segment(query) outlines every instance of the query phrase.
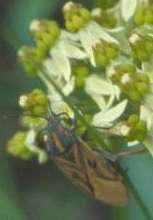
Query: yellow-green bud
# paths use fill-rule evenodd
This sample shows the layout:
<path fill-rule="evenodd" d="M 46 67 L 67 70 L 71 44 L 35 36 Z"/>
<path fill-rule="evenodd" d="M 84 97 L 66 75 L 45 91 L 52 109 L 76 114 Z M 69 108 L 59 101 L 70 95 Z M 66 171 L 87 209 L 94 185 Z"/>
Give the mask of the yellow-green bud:
<path fill-rule="evenodd" d="M 28 148 L 26 145 L 27 132 L 18 132 L 8 141 L 7 148 L 7 152 L 16 157 L 20 158 L 24 160 L 30 160 L 32 158 L 33 154 Z"/>
<path fill-rule="evenodd" d="M 75 66 L 73 72 L 75 76 L 75 83 L 76 87 L 83 87 L 85 82 L 85 80 L 89 74 L 89 69 L 86 65 L 82 64 L 83 65 L 79 65 Z"/>
<path fill-rule="evenodd" d="M 153 38 L 148 36 L 141 36 L 135 33 L 130 36 L 129 41 L 132 51 L 134 58 L 138 59 L 139 61 L 144 62 L 149 61 L 150 57 L 151 58 L 153 51 Z"/>
<path fill-rule="evenodd" d="M 145 25 L 149 24 L 153 24 L 153 6 L 151 5 L 143 5 L 143 4 L 136 10 L 134 18 L 134 21 L 137 27 L 138 26 L 144 25 L 147 24 Z"/>
<path fill-rule="evenodd" d="M 116 24 L 117 26 L 117 21 L 116 17 L 105 11 L 100 8 L 95 8 L 92 12 L 92 18 L 99 24 L 104 27 L 109 28 L 115 28 Z"/>
<path fill-rule="evenodd" d="M 60 35 L 60 29 L 57 23 L 58 22 L 46 20 L 33 20 L 30 25 L 30 30 L 32 34 L 33 35 L 37 45 L 37 47 L 40 47 L 45 49 L 45 51 L 49 51 L 50 49 L 55 43 L 59 37 Z"/>
<path fill-rule="evenodd" d="M 73 32 L 79 31 L 82 28 L 89 22 L 91 18 L 91 14 L 89 10 L 83 7 L 82 6 L 82 5 L 71 2 L 67 2 L 64 6 L 63 8 L 63 12 L 65 21 L 65 26 L 68 31 Z"/>
<path fill-rule="evenodd" d="M 34 89 L 32 92 L 22 95 L 19 100 L 19 105 L 25 110 L 31 113 L 32 115 L 37 116 L 45 116 L 48 112 L 48 107 L 49 103 L 48 102 L 48 98 L 44 92 L 40 89 Z"/>
<path fill-rule="evenodd" d="M 134 21 L 136 25 L 136 26 L 140 26 L 144 24 L 145 22 L 145 16 L 144 18 L 145 12 L 145 8 L 143 7 L 139 7 L 136 11 L 134 17 Z"/>
<path fill-rule="evenodd" d="M 121 127 L 121 132 L 124 137 L 129 141 L 135 141 L 135 140 L 139 141 L 143 141 L 145 139 L 147 132 L 147 126 L 145 121 L 141 120 L 138 116 L 139 115 L 134 114 L 132 115 L 130 115 L 128 119 L 126 120 L 128 121 L 123 122 L 123 125 Z M 124 133 L 122 127 L 128 128 L 128 130 L 126 129 L 128 132 Z M 125 129 L 124 130 L 125 132 Z"/>
<path fill-rule="evenodd" d="M 117 45 L 112 43 L 108 43 L 103 41 L 104 42 L 98 42 L 94 47 L 94 54 L 95 60 L 97 65 L 100 66 L 106 67 L 111 61 L 111 60 L 115 59 L 118 55 L 119 53 L 119 49 Z"/>
<path fill-rule="evenodd" d="M 19 50 L 18 54 L 19 60 L 23 66 L 26 72 L 31 76 L 33 76 L 37 75 L 38 72 L 40 68 L 43 57 L 43 54 L 41 57 L 36 48 L 25 46 L 24 46 Z"/>
<path fill-rule="evenodd" d="M 113 74 L 110 77 L 113 83 L 117 84 L 120 88 L 124 95 L 125 95 L 132 101 L 136 102 L 140 102 L 145 95 L 150 92 L 150 82 L 148 77 L 147 74 L 142 73 L 137 71 L 135 66 L 130 64 L 125 64 L 127 65 L 119 65 L 115 67 L 114 68 Z"/>
<path fill-rule="evenodd" d="M 34 117 L 26 115 L 22 117 L 21 120 L 21 125 L 26 128 L 30 129 L 31 128 L 35 128 L 40 130 L 44 129 L 47 125 L 48 124 L 47 120 L 46 120 L 43 118 L 38 117 Z"/>

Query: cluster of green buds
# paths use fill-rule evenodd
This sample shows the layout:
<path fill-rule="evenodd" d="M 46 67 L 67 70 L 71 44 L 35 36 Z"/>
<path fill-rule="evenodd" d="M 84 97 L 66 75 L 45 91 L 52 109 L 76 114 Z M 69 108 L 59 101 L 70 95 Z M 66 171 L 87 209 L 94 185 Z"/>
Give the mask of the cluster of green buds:
<path fill-rule="evenodd" d="M 31 152 L 27 146 L 26 142 L 27 136 L 27 132 L 25 131 L 19 131 L 21 132 L 17 132 L 8 142 L 7 147 L 7 152 L 12 155 L 16 157 L 18 157 L 24 160 L 29 160 L 33 157 L 33 153 Z"/>
<path fill-rule="evenodd" d="M 65 21 L 65 26 L 68 31 L 73 32 L 79 31 L 82 28 L 89 22 L 91 18 L 91 14 L 89 10 L 83 7 L 82 6 L 82 5 L 71 2 L 67 2 L 63 8 L 63 12 Z"/>
<path fill-rule="evenodd" d="M 147 127 L 146 122 L 140 119 L 138 115 L 134 114 L 130 115 L 128 119 L 122 123 L 121 128 L 121 133 L 129 142 L 136 141 L 140 141 L 140 142 L 144 141 L 145 138 L 147 134 Z"/>
<path fill-rule="evenodd" d="M 44 92 L 40 89 L 34 89 L 32 92 L 28 93 L 22 95 L 19 100 L 19 104 L 25 111 L 31 115 L 40 117 L 43 116 L 47 115 L 48 111 L 48 105 L 49 107 L 48 98 Z"/>
<path fill-rule="evenodd" d="M 30 129 L 31 128 L 39 130 L 40 128 L 40 130 L 46 127 L 47 125 L 47 120 L 45 118 L 41 117 L 37 117 L 32 115 L 32 116 L 30 115 L 26 115 L 26 114 L 22 116 L 20 122 L 21 126 L 26 129 Z"/>
<path fill-rule="evenodd" d="M 135 65 L 130 64 L 126 64 L 122 65 L 119 65 L 115 67 L 110 77 L 113 83 L 114 83 L 119 86 L 123 94 L 127 97 L 132 101 L 136 102 L 140 102 L 146 94 L 150 91 L 149 84 L 149 79 L 147 75 L 137 70 Z"/>
<path fill-rule="evenodd" d="M 38 139 L 40 135 L 42 130 L 43 130 L 47 127 L 48 123 L 45 117 L 47 115 L 48 107 L 48 99 L 44 92 L 42 90 L 38 89 L 34 89 L 32 92 L 25 94 L 20 97 L 19 102 L 20 105 L 25 111 L 22 117 L 21 116 L 20 124 L 24 130 L 25 131 L 20 131 L 15 134 L 8 142 L 7 147 L 7 152 L 14 156 L 24 160 L 30 160 L 34 157 L 38 157 L 38 162 L 42 163 L 46 162 L 48 158 L 46 151 L 39 146 L 39 142 Z"/>
<path fill-rule="evenodd" d="M 103 10 L 100 8 L 95 8 L 92 12 L 92 18 L 99 24 L 104 27 L 109 28 L 115 28 L 117 24 L 117 20 L 116 17 L 105 10 Z"/>
<path fill-rule="evenodd" d="M 38 49 L 33 47 L 23 46 L 18 53 L 19 60 L 22 64 L 26 72 L 31 76 L 35 76 L 38 71 L 40 68 L 41 63 L 42 59 L 42 58 L 41 54 L 40 54 Z"/>
<path fill-rule="evenodd" d="M 145 62 L 149 61 L 152 56 L 153 52 L 153 37 L 148 35 L 144 36 L 139 35 L 141 34 L 134 33 L 130 36 L 129 41 L 132 51 L 134 58 L 135 58 L 141 62 Z"/>
<path fill-rule="evenodd" d="M 96 65 L 100 66 L 105 67 L 113 60 L 119 55 L 119 48 L 117 44 L 104 41 L 101 41 L 97 43 L 96 44 L 94 47 L 94 55 L 96 63 Z"/>
<path fill-rule="evenodd" d="M 139 6 L 135 13 L 134 17 L 134 21 L 136 25 L 136 26 L 147 25 L 153 24 L 153 5 L 147 4 L 148 5 L 141 4 L 143 5 Z"/>
<path fill-rule="evenodd" d="M 75 84 L 76 88 L 83 88 L 85 84 L 85 81 L 89 74 L 90 74 L 90 70 L 88 65 L 86 64 L 78 64 L 74 66 L 73 69 L 73 73 L 75 77 Z"/>
<path fill-rule="evenodd" d="M 43 20 L 34 20 L 31 22 L 30 29 L 31 33 L 33 37 L 37 47 L 38 48 L 41 50 L 42 54 L 47 54 L 48 53 L 50 48 L 54 46 L 56 42 L 60 35 L 60 29 L 57 22 L 53 21 Z"/>
<path fill-rule="evenodd" d="M 18 54 L 19 60 L 28 74 L 34 76 L 41 70 L 42 62 L 49 54 L 50 49 L 54 46 L 60 35 L 60 29 L 57 23 L 53 21 L 43 20 L 34 20 L 33 22 L 32 20 L 30 27 L 30 31 L 32 35 L 35 42 L 35 47 L 25 46 L 24 46 L 19 50 Z"/>

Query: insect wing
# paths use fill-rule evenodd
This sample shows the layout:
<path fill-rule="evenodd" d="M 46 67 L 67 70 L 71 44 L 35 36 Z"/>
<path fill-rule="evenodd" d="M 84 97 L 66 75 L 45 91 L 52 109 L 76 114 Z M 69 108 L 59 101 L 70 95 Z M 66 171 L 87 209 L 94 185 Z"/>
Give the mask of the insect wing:
<path fill-rule="evenodd" d="M 100 159 L 91 149 L 85 142 L 80 139 L 80 141 L 82 144 L 82 149 L 84 157 L 86 172 L 88 175 L 88 179 L 92 187 L 94 192 L 93 193 L 96 199 L 111 205 L 124 205 L 127 203 L 128 199 L 128 195 L 126 186 L 123 184 L 121 175 L 115 170 L 113 166 L 110 166 L 110 164 L 108 164 L 108 161 L 104 159 Z"/>
<path fill-rule="evenodd" d="M 71 180 L 74 184 L 75 185 L 79 186 L 82 190 L 86 192 L 93 197 L 92 192 L 89 186 L 88 185 L 86 178 L 83 172 L 81 172 L 76 165 L 76 164 L 73 163 L 62 158 L 57 158 L 55 159 L 54 160 L 54 161 L 58 168 L 70 179 L 71 179 Z"/>
<path fill-rule="evenodd" d="M 99 158 L 97 154 L 93 151 L 90 148 L 82 139 L 78 139 L 72 146 L 72 158 L 70 162 L 65 156 L 53 158 L 56 164 L 64 173 L 67 176 L 76 184 L 80 186 L 88 192 L 92 196 L 96 199 L 107 204 L 112 205 L 123 205 L 127 203 L 128 199 L 127 187 L 123 184 L 121 175 L 109 164 L 107 160 Z"/>

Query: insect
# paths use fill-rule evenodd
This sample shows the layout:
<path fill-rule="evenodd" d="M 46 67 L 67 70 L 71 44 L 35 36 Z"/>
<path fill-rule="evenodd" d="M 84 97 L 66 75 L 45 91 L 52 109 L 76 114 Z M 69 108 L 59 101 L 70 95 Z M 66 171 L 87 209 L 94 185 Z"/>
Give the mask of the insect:
<path fill-rule="evenodd" d="M 46 147 L 51 158 L 60 170 L 67 176 L 76 184 L 86 191 L 90 195 L 96 199 L 107 204 L 117 206 L 126 204 L 128 200 L 128 194 L 127 187 L 124 185 L 122 176 L 121 176 L 110 162 L 110 160 L 104 157 L 100 158 L 96 152 L 91 149 L 86 142 L 83 141 L 80 137 L 76 137 L 72 131 L 64 126 L 60 121 L 60 118 L 57 116 L 50 116 L 49 121 L 48 128 L 44 132 L 44 136 L 43 140 Z"/>

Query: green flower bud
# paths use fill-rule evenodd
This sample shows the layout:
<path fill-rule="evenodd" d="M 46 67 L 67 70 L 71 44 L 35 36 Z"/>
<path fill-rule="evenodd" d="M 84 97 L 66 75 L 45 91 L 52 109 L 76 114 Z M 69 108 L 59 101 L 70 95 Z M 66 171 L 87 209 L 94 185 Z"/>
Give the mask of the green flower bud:
<path fill-rule="evenodd" d="M 149 93 L 150 89 L 150 85 L 149 87 L 150 82 L 148 76 L 145 74 L 137 71 L 135 66 L 130 64 L 125 64 L 127 65 L 119 65 L 115 67 L 113 73 L 110 77 L 113 83 L 114 83 L 119 86 L 123 94 L 127 96 L 131 101 L 136 102 L 140 102 L 147 93 Z"/>
<path fill-rule="evenodd" d="M 111 62 L 111 60 L 115 59 L 118 55 L 119 51 L 118 46 L 116 44 L 104 42 L 101 42 L 97 43 L 94 47 L 94 54 L 95 60 L 97 65 L 105 67 L 106 66 Z"/>
<path fill-rule="evenodd" d="M 37 47 L 42 48 L 46 51 L 46 52 L 50 50 L 50 48 L 54 46 L 55 42 L 56 42 L 60 35 L 60 29 L 57 23 L 58 22 L 46 20 L 33 20 L 30 25 L 30 30 L 32 34 L 37 45 Z"/>
<path fill-rule="evenodd" d="M 131 101 L 136 102 L 140 102 L 142 98 L 140 93 L 134 88 L 133 90 L 129 90 L 128 92 L 128 96 L 130 100 L 131 98 Z"/>
<path fill-rule="evenodd" d="M 24 160 L 30 160 L 32 158 L 33 154 L 28 148 L 26 145 L 27 132 L 18 132 L 8 141 L 7 148 L 7 152 L 12 155 L 16 157 L 18 157 Z"/>
<path fill-rule="evenodd" d="M 114 59 L 118 56 L 119 52 L 119 49 L 117 45 L 115 44 L 109 44 L 106 48 L 106 53 L 108 58 L 110 59 Z"/>
<path fill-rule="evenodd" d="M 65 26 L 68 31 L 73 32 L 79 31 L 82 28 L 89 22 L 91 18 L 91 14 L 87 9 L 83 7 L 79 4 L 77 4 L 72 2 L 68 2 L 64 5 L 63 10 L 63 12 L 65 20 Z"/>
<path fill-rule="evenodd" d="M 121 127 L 121 132 L 124 137 L 129 141 L 135 141 L 135 140 L 139 141 L 143 141 L 145 138 L 147 134 L 147 126 L 145 121 L 141 120 L 138 116 L 139 115 L 134 114 L 132 115 L 130 115 L 128 119 L 126 120 L 128 121 L 123 122 L 123 125 Z M 125 127 L 127 131 L 126 133 L 125 131 Z M 124 126 L 124 131 L 123 129 Z"/>
<path fill-rule="evenodd" d="M 26 128 L 30 129 L 31 128 L 39 129 L 40 130 L 44 129 L 47 125 L 48 124 L 47 120 L 43 119 L 45 118 L 36 117 L 28 116 L 26 115 L 22 117 L 21 120 L 21 125 Z"/>
<path fill-rule="evenodd" d="M 49 103 L 48 102 L 48 98 L 44 92 L 40 89 L 34 89 L 32 92 L 22 95 L 19 100 L 19 105 L 25 110 L 29 112 L 33 115 L 38 116 L 45 116 L 48 112 L 48 107 Z"/>
<path fill-rule="evenodd" d="M 132 34 L 130 38 L 129 39 L 130 44 L 132 51 L 134 57 L 140 61 L 143 62 L 149 61 L 150 57 L 151 58 L 153 51 L 153 38 L 148 36 L 141 36 L 137 34 Z"/>
<path fill-rule="evenodd" d="M 144 24 L 145 22 L 145 16 L 144 18 L 145 12 L 145 8 L 143 7 L 139 7 L 136 11 L 134 17 L 134 21 L 136 25 L 136 26 L 140 26 Z"/>
<path fill-rule="evenodd" d="M 141 95 L 143 95 L 149 92 L 150 89 L 149 88 L 148 84 L 147 84 L 144 82 L 137 82 L 136 85 L 136 87 L 138 91 Z"/>
<path fill-rule="evenodd" d="M 75 76 L 75 83 L 76 87 L 83 87 L 86 79 L 89 74 L 89 69 L 86 65 L 82 64 L 83 65 L 79 65 L 75 66 L 73 72 Z"/>
<path fill-rule="evenodd" d="M 149 8 L 146 12 L 145 14 L 144 23 L 147 24 L 153 24 L 153 8 Z"/>
<path fill-rule="evenodd" d="M 133 114 L 129 116 L 128 121 L 128 125 L 131 127 L 136 125 L 139 121 L 139 116 L 135 114 Z"/>
<path fill-rule="evenodd" d="M 105 11 L 100 8 L 95 8 L 92 12 L 92 18 L 99 24 L 104 27 L 109 28 L 115 28 L 116 24 L 117 26 L 117 21 L 116 17 Z"/>
<path fill-rule="evenodd" d="M 38 72 L 39 71 L 42 59 L 42 58 L 39 53 L 39 57 L 38 55 L 37 51 L 38 52 L 35 48 L 24 46 L 19 50 L 18 54 L 19 60 L 23 66 L 26 72 L 31 76 L 35 76 Z"/>
<path fill-rule="evenodd" d="M 145 25 L 149 24 L 153 24 L 153 6 L 150 4 L 144 5 L 142 4 L 136 11 L 134 18 L 134 21 L 137 27 L 138 26 L 144 25 L 147 24 Z"/>

